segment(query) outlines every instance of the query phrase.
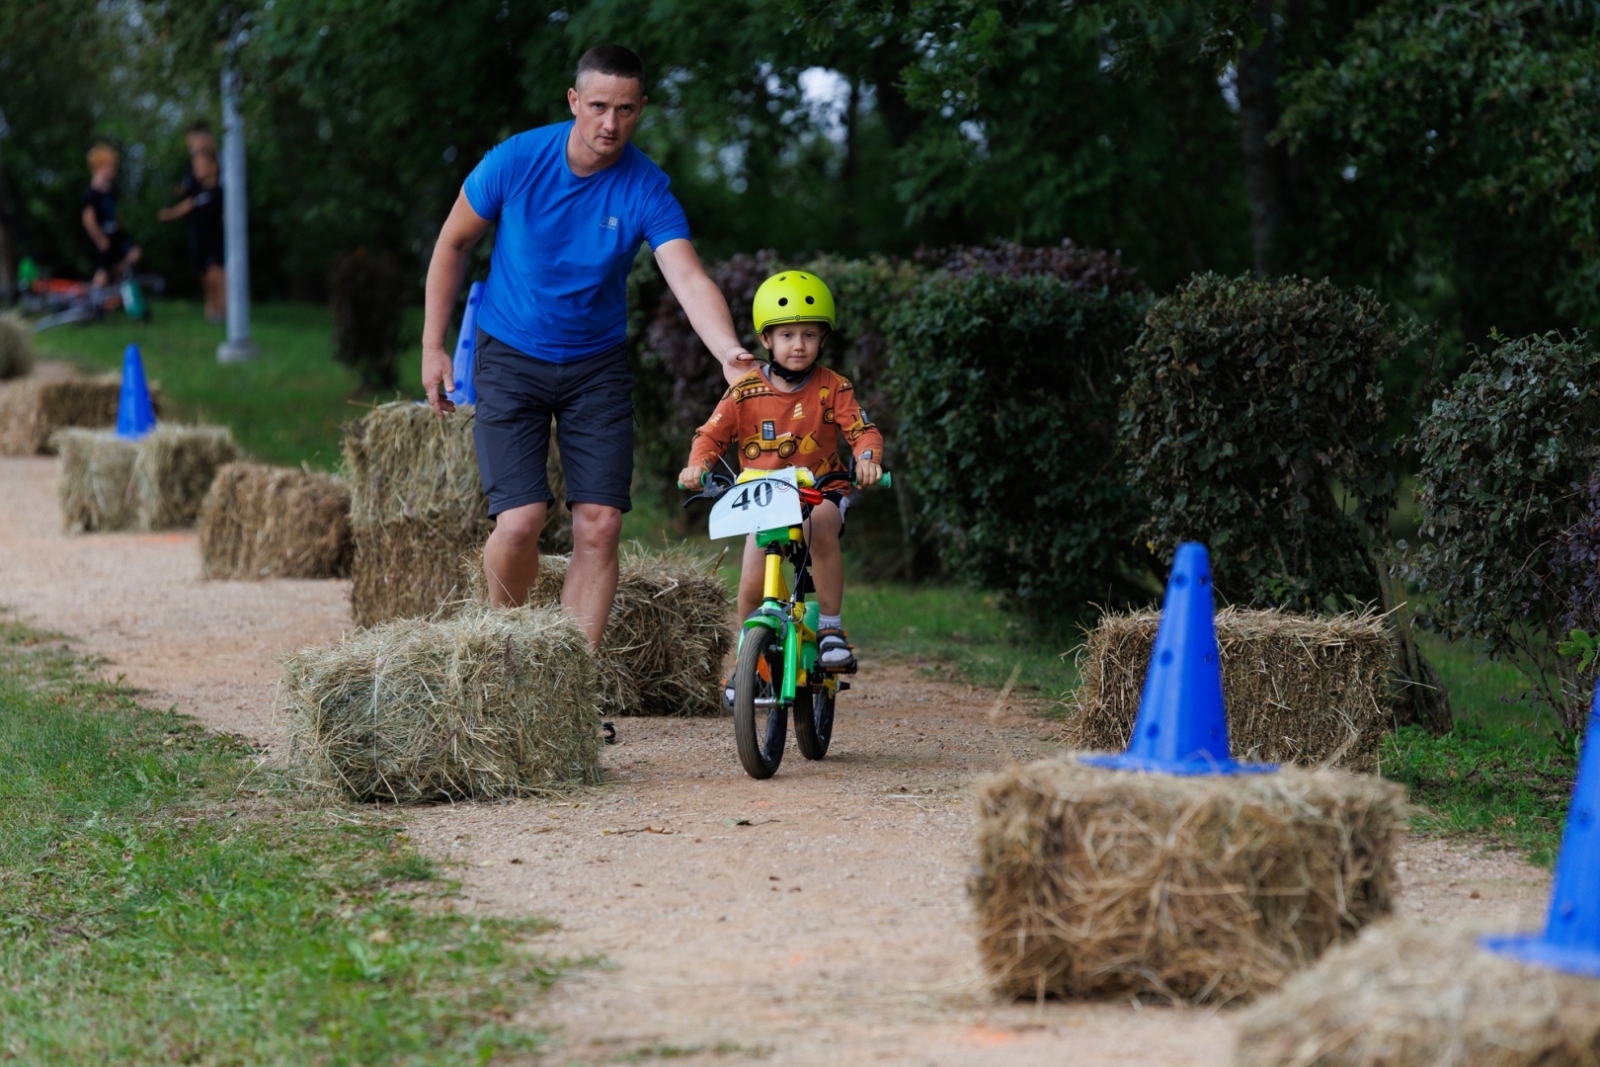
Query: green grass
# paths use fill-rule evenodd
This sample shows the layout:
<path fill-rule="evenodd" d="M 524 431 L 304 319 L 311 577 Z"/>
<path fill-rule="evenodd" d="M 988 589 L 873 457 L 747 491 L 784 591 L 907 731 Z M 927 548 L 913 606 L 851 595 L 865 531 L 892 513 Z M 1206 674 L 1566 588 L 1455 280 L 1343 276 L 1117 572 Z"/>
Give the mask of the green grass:
<path fill-rule="evenodd" d="M 1027 694 L 1058 700 L 1077 684 L 1071 657 L 1061 655 L 1079 642 L 1073 637 L 1041 633 L 1027 623 L 999 608 L 997 596 L 963 586 L 847 585 L 844 617 L 852 640 L 863 658 L 909 662 L 944 676 L 984 686 L 1002 687 L 1019 667 L 1015 687 Z"/>
<path fill-rule="evenodd" d="M 450 913 L 452 889 L 382 811 L 319 809 L 275 796 L 241 743 L 206 733 L 185 718 L 140 707 L 127 690 L 93 680 L 61 644 L 15 624 L 0 624 L 0 1059 L 27 1064 L 483 1064 L 539 1049 L 544 1035 L 510 1022 L 559 972 L 522 945 L 543 923 L 471 919 Z"/>
<path fill-rule="evenodd" d="M 1383 775 L 1408 786 L 1413 800 L 1422 806 L 1412 825 L 1415 830 L 1436 835 L 1468 837 L 1521 851 L 1535 862 L 1548 866 L 1555 858 L 1576 771 L 1576 739 L 1557 732 L 1549 712 L 1531 698 L 1531 687 L 1522 674 L 1508 663 L 1486 659 L 1463 642 L 1448 643 L 1433 635 L 1422 634 L 1419 644 L 1438 672 L 1450 698 L 1456 726 L 1450 734 L 1435 739 L 1419 728 L 1408 728 L 1387 739 L 1381 757 Z"/>
<path fill-rule="evenodd" d="M 205 323 L 199 302 L 168 300 L 154 302 L 154 319 L 148 326 L 114 314 L 100 323 L 59 327 L 36 336 L 39 358 L 68 360 L 90 371 L 120 370 L 126 344 L 139 343 L 149 379 L 161 382 L 169 419 L 228 425 L 249 455 L 266 461 L 331 470 L 339 461 L 340 426 L 363 412 L 356 400 L 367 403 L 392 397 L 356 396 L 357 379 L 332 357 L 332 322 L 326 306 L 300 303 L 268 303 L 253 306 L 252 335 L 263 351 L 259 360 L 226 366 L 216 362 L 215 349 L 224 336 L 223 327 Z M 420 364 L 414 348 L 405 348 L 399 359 L 402 395 L 421 397 Z M 415 338 L 420 334 L 420 313 L 410 315 L 404 337 Z"/>

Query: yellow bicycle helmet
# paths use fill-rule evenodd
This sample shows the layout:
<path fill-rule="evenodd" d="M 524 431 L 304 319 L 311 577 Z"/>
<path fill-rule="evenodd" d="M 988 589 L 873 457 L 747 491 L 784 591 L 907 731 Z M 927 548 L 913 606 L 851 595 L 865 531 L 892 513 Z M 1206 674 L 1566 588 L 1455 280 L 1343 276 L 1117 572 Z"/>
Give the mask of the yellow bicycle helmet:
<path fill-rule="evenodd" d="M 831 292 L 822 280 L 809 272 L 790 270 L 771 276 L 758 289 L 753 300 L 752 317 L 758 335 L 772 325 L 799 322 L 822 322 L 832 329 L 835 325 L 835 304 Z"/>

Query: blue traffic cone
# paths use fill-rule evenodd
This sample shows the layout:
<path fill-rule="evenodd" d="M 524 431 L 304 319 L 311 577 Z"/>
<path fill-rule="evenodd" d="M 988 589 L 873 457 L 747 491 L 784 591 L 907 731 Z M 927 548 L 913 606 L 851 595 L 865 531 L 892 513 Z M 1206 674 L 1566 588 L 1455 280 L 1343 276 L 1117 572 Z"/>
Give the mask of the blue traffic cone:
<path fill-rule="evenodd" d="M 1600 977 L 1600 682 L 1597 682 L 1555 875 L 1545 929 L 1542 933 L 1481 938 L 1479 943 L 1490 951 L 1530 964 L 1590 977 Z"/>
<path fill-rule="evenodd" d="M 149 434 L 155 427 L 156 421 L 146 379 L 139 345 L 129 344 L 125 350 L 122 380 L 117 419 L 116 435 L 122 439 L 136 440 Z"/>
<path fill-rule="evenodd" d="M 476 404 L 476 391 L 474 382 L 476 319 L 484 287 L 483 282 L 473 282 L 469 289 L 464 310 L 462 324 L 453 358 L 453 371 L 455 390 L 446 392 L 448 397 L 455 404 Z"/>
<path fill-rule="evenodd" d="M 1179 544 L 1167 587 L 1162 614 L 1128 750 L 1119 755 L 1084 757 L 1083 762 L 1103 767 L 1180 775 L 1233 775 L 1276 771 L 1276 765 L 1241 763 L 1231 759 L 1215 626 L 1212 580 L 1207 549 L 1200 543 Z"/>

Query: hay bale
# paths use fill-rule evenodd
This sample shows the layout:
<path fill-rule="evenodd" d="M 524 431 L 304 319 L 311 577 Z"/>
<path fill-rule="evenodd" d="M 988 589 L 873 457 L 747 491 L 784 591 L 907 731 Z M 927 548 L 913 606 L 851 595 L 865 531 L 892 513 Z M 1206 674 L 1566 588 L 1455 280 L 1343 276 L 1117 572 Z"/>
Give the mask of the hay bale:
<path fill-rule="evenodd" d="M 353 799 L 402 803 L 525 795 L 596 781 L 599 744 L 594 660 L 582 631 L 558 610 L 525 608 L 509 611 L 468 610 L 442 621 L 403 619 L 355 633 L 338 643 L 288 655 L 279 694 L 290 772 L 308 786 L 337 789 Z"/>
<path fill-rule="evenodd" d="M 62 471 L 58 487 L 58 499 L 64 527 L 73 532 L 110 531 L 136 528 L 138 510 L 133 469 L 137 454 L 137 442 L 123 440 L 108 431 L 69 428 L 56 432 L 54 443 L 62 458 Z"/>
<path fill-rule="evenodd" d="M 600 705 L 605 716 L 716 716 L 726 714 L 719 695 L 723 660 L 732 647 L 732 603 L 717 571 L 719 557 L 706 556 L 685 545 L 653 551 L 635 542 L 621 547 L 618 590 L 601 644 Z M 530 605 L 559 605 L 570 557 L 561 555 L 542 556 L 539 577 L 529 594 Z M 488 604 L 481 549 L 462 558 L 463 580 L 476 604 Z"/>
<path fill-rule="evenodd" d="M 0 384 L 0 455 L 24 455 L 47 454 L 53 451 L 52 438 L 62 428 L 103 428 L 115 426 L 120 395 L 120 377 L 114 374 L 90 378 L 44 376 L 40 375 Z M 159 383 L 150 383 L 152 403 L 158 417 L 162 410 Z"/>
<path fill-rule="evenodd" d="M 407 403 L 380 405 L 362 419 L 347 426 L 343 446 L 346 476 L 352 488 L 351 523 L 355 548 L 352 563 L 352 613 L 358 626 L 372 626 L 391 618 L 448 614 L 467 600 L 467 588 L 461 584 L 458 562 L 465 553 L 482 546 L 493 528 L 479 476 L 472 433 L 473 407 L 464 405 L 441 422 L 428 407 Z M 540 542 L 546 551 L 571 550 L 571 528 L 557 451 L 552 445 L 549 475 L 559 502 Z"/>
<path fill-rule="evenodd" d="M 1316 765 L 1331 761 L 1356 771 L 1374 770 L 1383 734 L 1392 724 L 1389 678 L 1394 658 L 1394 635 L 1384 616 L 1373 612 L 1324 617 L 1225 608 L 1215 615 L 1232 752 L 1240 759 Z M 1067 702 L 1070 716 L 1065 744 L 1076 749 L 1123 750 L 1131 737 L 1160 615 L 1157 611 L 1104 615 L 1089 634 L 1077 661 L 1082 684 Z"/>
<path fill-rule="evenodd" d="M 0 313 L 0 380 L 26 377 L 32 370 L 34 363 L 31 327 L 18 315 L 12 312 Z"/>
<path fill-rule="evenodd" d="M 1356 942 L 1330 953 L 1314 968 L 1292 979 L 1280 994 L 1264 1001 L 1243 1019 L 1233 1062 L 1239 1067 L 1591 1067 L 1600 1059 L 1600 980 L 1525 965 L 1478 948 L 1470 931 L 1392 922 L 1366 930 Z"/>
<path fill-rule="evenodd" d="M 230 463 L 220 468 L 203 503 L 198 523 L 203 575 L 208 579 L 331 578 L 348 577 L 353 549 L 349 523 L 350 495 L 348 484 L 330 475 L 253 463 Z"/>
<path fill-rule="evenodd" d="M 222 427 L 160 426 L 139 441 L 124 441 L 110 432 L 70 428 L 56 432 L 54 441 L 64 456 L 58 495 L 65 528 L 70 531 L 155 530 L 192 526 L 218 468 L 238 457 L 230 431 Z"/>
<path fill-rule="evenodd" d="M 1147 995 L 1189 1002 L 1225 1002 L 1274 990 L 1292 973 L 1391 910 L 1395 876 L 1391 854 L 1404 823 L 1404 791 L 1381 779 L 1328 770 L 1285 769 L 1275 774 L 1234 777 L 1150 775 L 1092 767 L 1070 757 L 1042 760 L 1005 771 L 980 786 L 979 864 L 969 888 L 977 912 L 981 955 L 1002 992 L 1016 996 Z"/>

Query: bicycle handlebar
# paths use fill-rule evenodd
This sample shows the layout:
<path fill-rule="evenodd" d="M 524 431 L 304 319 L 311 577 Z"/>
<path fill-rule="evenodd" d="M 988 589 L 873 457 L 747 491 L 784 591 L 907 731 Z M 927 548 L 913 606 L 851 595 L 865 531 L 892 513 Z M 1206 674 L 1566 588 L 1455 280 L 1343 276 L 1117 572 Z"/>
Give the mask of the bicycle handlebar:
<path fill-rule="evenodd" d="M 682 506 L 686 507 L 697 500 L 706 500 L 715 501 L 735 485 L 735 479 L 708 471 L 702 474 L 701 491 L 684 500 Z M 817 489 L 834 480 L 843 480 L 855 486 L 853 472 L 835 471 L 822 476 L 817 482 Z M 885 470 L 876 484 L 885 488 L 892 488 L 891 473 Z M 679 488 L 688 489 L 679 482 Z"/>

